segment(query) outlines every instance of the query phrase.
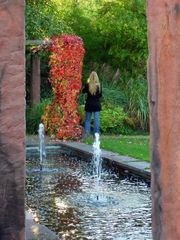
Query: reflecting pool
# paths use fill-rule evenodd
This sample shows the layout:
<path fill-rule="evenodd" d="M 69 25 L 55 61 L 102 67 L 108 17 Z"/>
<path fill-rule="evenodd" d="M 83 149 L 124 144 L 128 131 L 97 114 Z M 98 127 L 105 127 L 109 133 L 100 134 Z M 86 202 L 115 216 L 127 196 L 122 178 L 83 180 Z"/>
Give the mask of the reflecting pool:
<path fill-rule="evenodd" d="M 67 154 L 63 153 L 55 156 L 49 156 L 43 164 L 42 171 L 40 169 L 38 157 L 27 157 L 26 190 L 26 208 L 31 211 L 36 221 L 46 226 L 57 234 L 61 239 L 74 240 L 72 239 L 84 240 L 89 239 L 96 240 L 151 240 L 151 207 L 150 190 L 146 183 L 137 179 L 118 175 L 103 167 L 100 182 L 97 187 L 96 179 L 93 175 L 93 167 L 91 162 L 84 159 L 79 159 L 75 156 L 70 156 Z"/>

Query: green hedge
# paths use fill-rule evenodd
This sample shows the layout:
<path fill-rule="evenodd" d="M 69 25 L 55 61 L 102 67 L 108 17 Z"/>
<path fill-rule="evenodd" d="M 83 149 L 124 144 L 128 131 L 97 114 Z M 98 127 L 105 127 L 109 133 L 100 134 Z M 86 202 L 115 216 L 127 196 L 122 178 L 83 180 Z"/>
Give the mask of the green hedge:
<path fill-rule="evenodd" d="M 128 129 L 125 123 L 128 117 L 127 116 L 121 107 L 117 106 L 108 106 L 106 105 L 102 107 L 102 110 L 100 114 L 100 128 L 103 134 L 104 133 L 123 134 L 127 133 Z"/>

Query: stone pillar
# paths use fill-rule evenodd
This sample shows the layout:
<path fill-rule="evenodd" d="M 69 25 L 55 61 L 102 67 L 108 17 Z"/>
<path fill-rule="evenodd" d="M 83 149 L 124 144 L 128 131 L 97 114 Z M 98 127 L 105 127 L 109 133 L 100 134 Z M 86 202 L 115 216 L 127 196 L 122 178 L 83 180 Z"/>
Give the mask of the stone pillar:
<path fill-rule="evenodd" d="M 24 205 L 24 174 L 25 152 L 25 116 L 24 112 L 25 106 L 25 79 L 24 68 L 25 70 L 24 61 L 24 0 L 14 0 L 10 1 L 2 0 L 0 2 L 0 240 L 25 240 L 25 230 L 24 226 L 25 222 Z"/>
<path fill-rule="evenodd" d="M 147 6 L 149 45 L 149 67 L 148 71 L 149 87 L 150 118 L 151 126 L 151 142 L 152 164 L 152 198 L 153 202 L 152 209 L 153 240 L 180 240 L 180 0 L 173 1 L 171 0 L 147 0 Z"/>
<path fill-rule="evenodd" d="M 31 74 L 30 91 L 30 106 L 32 107 L 39 103 L 40 103 L 40 86 L 41 82 L 40 75 L 40 56 L 39 58 L 38 54 L 32 54 L 31 65 Z"/>

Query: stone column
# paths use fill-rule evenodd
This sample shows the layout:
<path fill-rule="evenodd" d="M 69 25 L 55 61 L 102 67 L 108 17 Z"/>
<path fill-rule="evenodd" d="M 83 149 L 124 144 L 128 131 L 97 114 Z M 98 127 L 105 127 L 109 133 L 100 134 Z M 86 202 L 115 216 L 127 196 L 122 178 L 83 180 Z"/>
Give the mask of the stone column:
<path fill-rule="evenodd" d="M 32 54 L 31 65 L 31 74 L 30 91 L 30 106 L 32 107 L 39 103 L 40 103 L 40 86 L 41 82 L 40 75 L 40 56 L 39 58 L 38 54 Z"/>
<path fill-rule="evenodd" d="M 24 226 L 25 222 L 24 207 L 24 174 L 25 152 L 25 116 L 24 112 L 25 106 L 25 79 L 24 68 L 25 70 L 24 61 L 24 0 L 10 0 L 12 1 L 1 0 L 0 3 L 0 240 L 25 240 L 25 230 Z"/>
<path fill-rule="evenodd" d="M 180 0 L 173 1 L 171 0 L 148 0 L 147 6 L 149 45 L 149 67 L 148 71 L 149 87 L 150 118 L 151 126 L 151 142 L 152 164 L 152 198 L 153 202 L 152 209 L 153 240 L 180 240 Z"/>

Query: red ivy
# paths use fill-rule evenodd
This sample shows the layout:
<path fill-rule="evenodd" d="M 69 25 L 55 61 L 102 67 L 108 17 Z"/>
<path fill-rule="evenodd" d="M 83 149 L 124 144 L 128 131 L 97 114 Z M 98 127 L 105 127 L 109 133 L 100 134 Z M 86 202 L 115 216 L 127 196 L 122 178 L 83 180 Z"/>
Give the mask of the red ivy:
<path fill-rule="evenodd" d="M 77 96 L 79 95 L 82 85 L 82 67 L 84 54 L 85 52 L 81 38 L 76 36 L 68 35 L 62 35 L 60 36 L 56 36 L 52 38 L 52 44 L 50 45 L 48 50 L 52 53 L 49 60 L 49 65 L 51 66 L 50 75 L 50 79 L 54 96 L 54 100 L 46 107 L 45 113 L 43 117 L 43 121 L 46 129 L 50 134 L 59 139 L 77 139 L 81 136 L 82 132 L 82 128 L 80 125 L 80 118 L 77 111 L 78 106 L 77 101 Z"/>

